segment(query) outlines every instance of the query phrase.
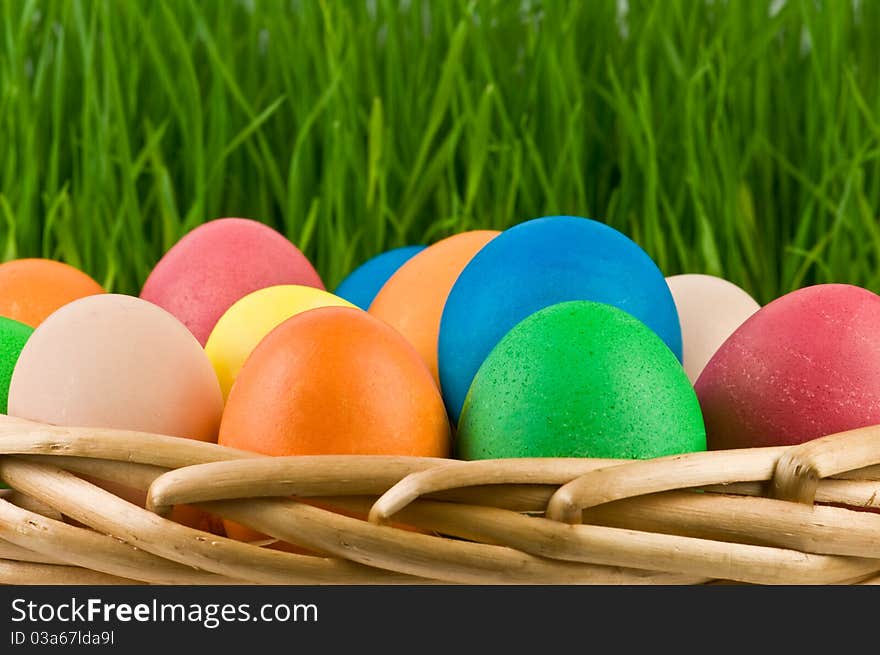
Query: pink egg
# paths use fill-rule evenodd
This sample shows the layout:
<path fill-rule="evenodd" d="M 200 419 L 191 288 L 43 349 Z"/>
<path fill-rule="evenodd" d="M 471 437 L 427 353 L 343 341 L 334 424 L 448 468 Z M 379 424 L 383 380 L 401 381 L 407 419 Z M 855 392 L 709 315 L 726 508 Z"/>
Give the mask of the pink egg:
<path fill-rule="evenodd" d="M 208 222 L 192 230 L 170 249 L 154 268 L 143 287 L 140 297 L 168 310 L 188 327 L 203 346 L 215 324 L 227 309 L 239 299 L 258 289 L 281 284 L 295 284 L 325 289 L 315 268 L 297 247 L 274 229 L 256 221 L 239 218 L 223 218 Z"/>
<path fill-rule="evenodd" d="M 720 449 L 797 444 L 825 435 L 873 424 L 880 424 L 880 296 L 860 287 L 842 284 L 824 284 L 804 288 L 784 295 L 757 311 L 729 337 L 710 360 L 695 384 L 704 417 L 709 449 Z"/>

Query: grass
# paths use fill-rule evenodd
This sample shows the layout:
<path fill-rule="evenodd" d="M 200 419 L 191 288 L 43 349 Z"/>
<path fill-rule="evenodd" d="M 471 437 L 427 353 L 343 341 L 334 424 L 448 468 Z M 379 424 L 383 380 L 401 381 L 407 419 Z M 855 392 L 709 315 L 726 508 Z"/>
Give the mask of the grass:
<path fill-rule="evenodd" d="M 86 270 L 111 289 L 135 294 L 155 262 L 182 234 L 211 217 L 255 217 L 286 233 L 314 262 L 331 288 L 358 262 L 392 246 L 431 241 L 468 228 L 502 228 L 532 217 L 563 212 L 597 218 L 630 235 L 647 250 L 665 273 L 706 272 L 732 279 L 764 302 L 794 288 L 817 282 L 849 282 L 880 291 L 880 78 L 877 74 L 880 0 L 840 0 L 478 1 L 362 0 L 214 1 L 166 0 L 0 0 L 0 256 L 44 256 L 65 260 Z"/>

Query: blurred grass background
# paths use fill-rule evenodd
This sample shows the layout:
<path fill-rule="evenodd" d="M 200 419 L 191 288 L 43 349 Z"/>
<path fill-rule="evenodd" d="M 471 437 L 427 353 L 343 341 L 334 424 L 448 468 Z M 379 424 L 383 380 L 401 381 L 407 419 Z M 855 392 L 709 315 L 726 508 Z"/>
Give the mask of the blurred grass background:
<path fill-rule="evenodd" d="M 880 0 L 590 0 L 582 2 L 523 0 L 125 0 L 0 0 L 0 253 L 3 259 L 39 255 L 71 262 L 115 291 L 136 293 L 156 260 L 184 233 L 205 220 L 225 216 L 253 217 L 279 229 L 307 252 L 331 289 L 354 265 L 389 247 L 434 240 L 468 228 L 501 228 L 541 215 L 565 213 L 601 219 L 637 240 L 666 273 L 703 272 L 725 276 L 766 302 L 787 291 L 813 282 L 849 282 L 880 291 L 880 81 L 877 46 L 880 41 Z"/>

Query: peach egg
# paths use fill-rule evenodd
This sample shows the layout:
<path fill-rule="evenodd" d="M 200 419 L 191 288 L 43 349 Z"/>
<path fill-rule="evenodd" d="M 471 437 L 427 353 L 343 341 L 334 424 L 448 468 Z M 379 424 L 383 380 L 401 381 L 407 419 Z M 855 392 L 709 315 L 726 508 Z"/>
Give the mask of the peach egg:
<path fill-rule="evenodd" d="M 447 297 L 459 274 L 481 248 L 500 233 L 492 230 L 477 230 L 457 234 L 442 240 L 417 253 L 397 270 L 382 287 L 370 305 L 369 312 L 392 326 L 411 342 L 427 364 L 435 380 L 439 384 L 437 348 L 441 316 Z"/>
<path fill-rule="evenodd" d="M 9 392 L 9 415 L 57 425 L 113 428 L 148 432 L 215 442 L 222 411 L 222 397 L 216 376 L 202 348 L 187 328 L 168 312 L 144 300 L 126 295 L 102 294 L 76 300 L 60 308 L 39 325 L 23 348 L 13 371 Z M 121 484 L 82 476 L 88 480 L 135 504 L 143 506 L 146 492 Z M 195 527 L 206 526 L 210 517 L 195 508 L 176 506 L 172 515 L 173 520 Z"/>
<path fill-rule="evenodd" d="M 120 294 L 103 294 L 79 299 L 55 311 L 31 335 L 21 352 L 11 378 L 8 403 L 10 415 L 53 424 L 135 430 L 209 441 L 216 439 L 222 408 L 222 397 L 216 376 L 204 351 L 186 327 L 166 311 L 144 300 Z"/>
<path fill-rule="evenodd" d="M 681 274 L 665 278 L 673 296 L 681 327 L 683 356 L 682 363 L 691 382 L 695 382 L 711 358 L 729 336 L 754 313 L 760 309 L 760 305 L 742 288 L 722 278 L 703 274 Z"/>

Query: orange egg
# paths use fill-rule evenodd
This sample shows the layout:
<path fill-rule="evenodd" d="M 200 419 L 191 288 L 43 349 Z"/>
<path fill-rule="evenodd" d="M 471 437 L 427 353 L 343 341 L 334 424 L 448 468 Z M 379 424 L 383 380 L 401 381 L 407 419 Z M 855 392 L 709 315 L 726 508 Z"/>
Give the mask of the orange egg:
<path fill-rule="evenodd" d="M 395 330 L 360 310 L 346 307 L 326 307 L 303 312 L 281 323 L 260 342 L 245 363 L 232 387 L 220 426 L 219 444 L 269 455 L 363 454 L 447 457 L 449 453 L 450 429 L 440 392 L 417 353 Z"/>
<path fill-rule="evenodd" d="M 259 343 L 243 366 L 230 393 L 221 422 L 219 444 L 274 456 L 336 454 L 397 455 L 448 457 L 450 452 L 450 426 L 439 390 L 417 352 L 397 331 L 361 310 L 345 307 L 327 307 L 306 311 L 282 322 Z M 234 538 L 256 540 L 261 536 L 226 521 L 227 533 Z"/>
<path fill-rule="evenodd" d="M 104 289 L 91 277 L 74 267 L 61 262 L 45 259 L 32 258 L 15 260 L 0 264 L 0 315 L 36 327 L 48 316 L 62 306 L 82 297 L 104 293 Z"/>
<path fill-rule="evenodd" d="M 457 234 L 437 242 L 414 256 L 402 266 L 385 284 L 376 296 L 369 308 L 369 313 L 381 319 L 393 327 L 412 343 L 427 364 L 435 380 L 439 384 L 437 356 L 439 327 L 444 305 L 452 287 L 461 272 L 479 250 L 499 233 L 498 231 L 476 230 Z"/>

